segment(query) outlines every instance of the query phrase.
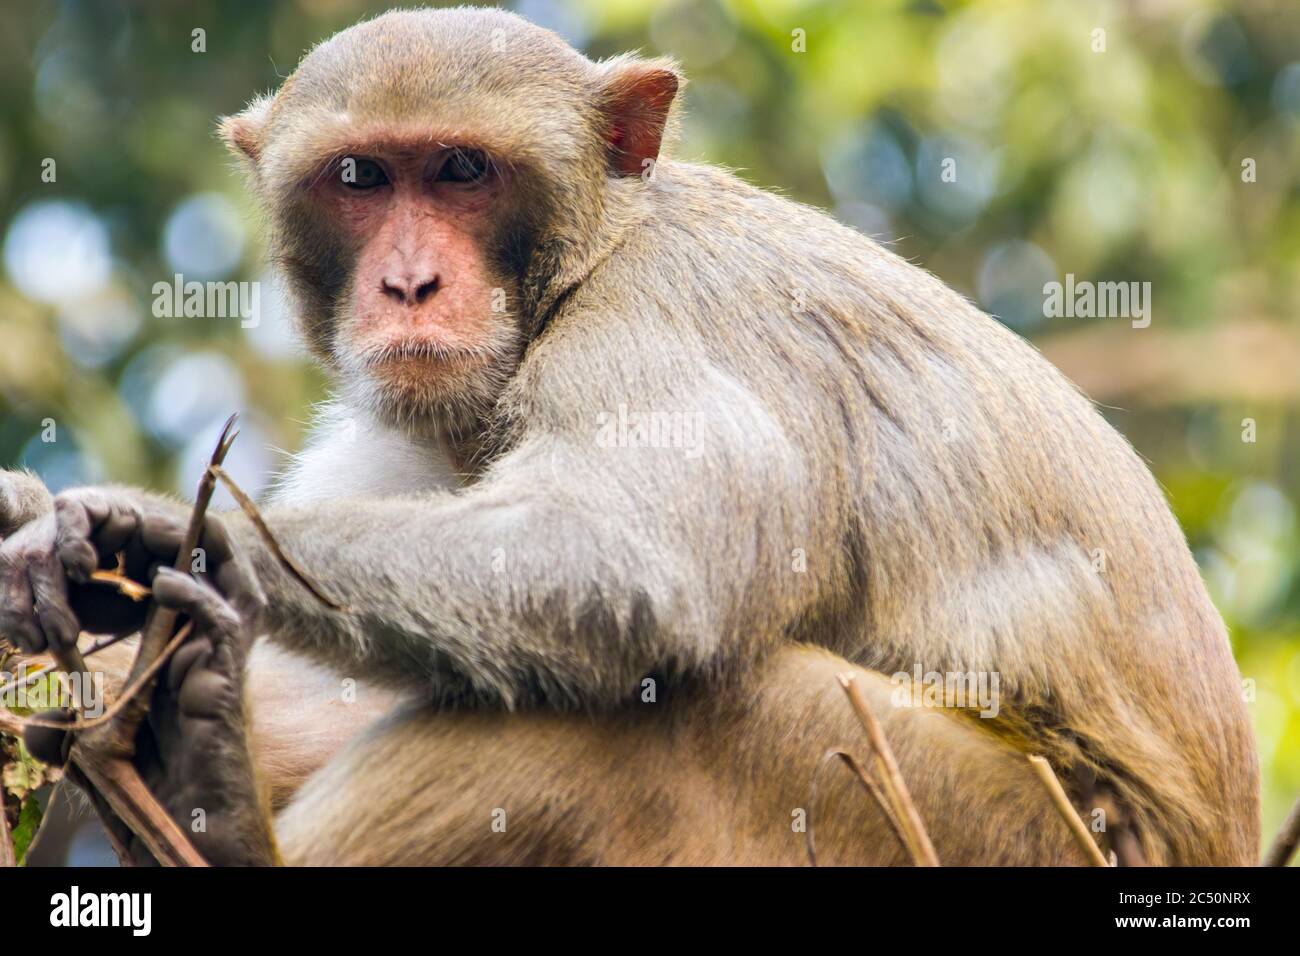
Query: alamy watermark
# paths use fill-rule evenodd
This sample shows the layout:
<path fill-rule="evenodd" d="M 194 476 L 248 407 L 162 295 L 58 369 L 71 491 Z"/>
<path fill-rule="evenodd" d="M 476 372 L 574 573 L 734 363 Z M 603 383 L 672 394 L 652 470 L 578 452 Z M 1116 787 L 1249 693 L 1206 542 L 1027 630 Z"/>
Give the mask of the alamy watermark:
<path fill-rule="evenodd" d="M 26 663 L 21 663 L 14 672 L 0 671 L 0 707 L 11 710 L 41 711 L 51 709 L 76 709 L 81 717 L 92 718 L 102 716 L 105 710 L 104 676 L 102 672 L 71 672 L 56 679 L 28 678 L 30 673 Z"/>
<path fill-rule="evenodd" d="M 698 458 L 703 452 L 703 416 L 693 412 L 631 411 L 626 404 L 620 404 L 616 412 L 600 412 L 597 417 L 596 445 L 601 448 L 647 448 L 684 450 L 686 459 Z"/>
<path fill-rule="evenodd" d="M 911 673 L 899 671 L 892 675 L 891 703 L 897 707 L 909 707 L 952 708 L 977 710 L 982 718 L 996 718 L 1000 708 L 1000 679 L 997 671 L 976 671 L 924 672 L 918 661 Z"/>
<path fill-rule="evenodd" d="M 1072 273 L 1067 273 L 1064 283 L 1053 281 L 1043 285 L 1044 302 L 1043 315 L 1048 318 L 1129 318 L 1133 328 L 1147 328 L 1151 323 L 1151 282 L 1108 282 L 1076 281 Z"/>
<path fill-rule="evenodd" d="M 154 297 L 152 312 L 157 318 L 238 318 L 242 328 L 256 328 L 260 322 L 260 281 L 186 281 L 178 272 L 171 282 L 161 281 L 154 283 L 151 290 Z"/>
<path fill-rule="evenodd" d="M 51 927 L 64 928 L 90 927 L 95 928 L 128 928 L 134 937 L 150 936 L 152 895 L 148 892 L 83 892 L 75 883 L 67 893 L 55 893 L 50 899 L 51 910 L 49 920 Z"/>

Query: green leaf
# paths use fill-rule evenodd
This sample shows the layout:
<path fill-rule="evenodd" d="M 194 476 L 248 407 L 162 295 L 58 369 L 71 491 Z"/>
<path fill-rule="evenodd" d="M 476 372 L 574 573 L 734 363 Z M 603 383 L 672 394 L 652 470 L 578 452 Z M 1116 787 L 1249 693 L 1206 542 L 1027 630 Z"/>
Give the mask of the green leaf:
<path fill-rule="evenodd" d="M 42 811 L 36 798 L 32 796 L 24 800 L 21 806 L 18 820 L 12 835 L 16 859 L 20 866 L 24 865 L 26 854 L 38 830 L 42 817 Z"/>

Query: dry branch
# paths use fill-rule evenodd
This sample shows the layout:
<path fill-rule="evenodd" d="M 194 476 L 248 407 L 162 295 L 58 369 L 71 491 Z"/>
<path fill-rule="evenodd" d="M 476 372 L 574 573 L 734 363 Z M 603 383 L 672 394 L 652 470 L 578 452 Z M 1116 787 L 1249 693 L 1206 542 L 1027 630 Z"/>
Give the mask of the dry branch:
<path fill-rule="evenodd" d="M 71 721 L 53 721 L 36 718 L 15 718 L 20 728 L 36 727 L 74 732 L 90 730 L 110 722 L 150 683 L 172 655 L 189 636 L 192 630 L 192 623 L 186 623 L 174 636 L 162 653 L 146 670 L 144 674 L 122 690 L 117 699 L 99 716 L 88 719 L 77 718 Z"/>
<path fill-rule="evenodd" d="M 24 670 L 21 676 L 17 676 L 0 688 L 0 697 L 4 697 L 19 687 L 33 682 L 59 669 L 57 663 L 43 665 L 33 670 Z M 114 635 L 97 641 L 83 653 L 83 657 L 88 657 L 126 638 L 131 635 Z M 30 658 L 19 658 L 19 662 L 25 667 Z M 0 710 L 0 717 L 5 713 Z"/>
<path fill-rule="evenodd" d="M 1066 794 L 1048 761 L 1040 756 L 1028 755 L 1028 759 L 1056 808 L 1068 826 L 1072 835 L 1093 866 L 1108 867 L 1108 863 Z"/>
<path fill-rule="evenodd" d="M 157 861 L 165 866 L 204 866 L 208 865 L 142 781 L 133 764 L 135 736 L 149 706 L 148 688 L 171 650 L 180 643 L 174 633 L 178 613 L 154 603 L 147 614 L 137 655 L 127 681 L 132 692 L 109 725 L 81 732 L 74 740 L 68 761 L 87 790 L 111 835 L 117 819 L 139 837 Z M 237 434 L 232 431 L 236 416 L 228 418 L 199 485 L 188 526 L 173 567 L 185 573 L 201 535 L 206 514 L 217 481 L 214 469 L 220 466 Z M 79 651 L 63 649 L 56 657 L 65 671 L 88 672 Z M 124 863 L 128 862 L 120 845 L 115 847 Z"/>
<path fill-rule="evenodd" d="M 918 866 L 940 866 L 937 855 L 879 723 L 870 709 L 852 673 L 841 673 L 838 678 L 867 734 L 873 749 L 882 786 L 899 824 L 914 863 Z"/>
<path fill-rule="evenodd" d="M 151 589 L 126 576 L 125 571 L 125 553 L 118 553 L 118 565 L 115 571 L 96 571 L 91 574 L 89 580 L 94 583 L 110 585 L 115 588 L 123 595 L 136 602 L 140 602 L 151 595 Z"/>
<path fill-rule="evenodd" d="M 23 720 L 0 710 L 0 730 L 19 735 L 26 726 L 41 726 L 75 732 L 66 769 L 67 776 L 86 791 L 102 820 L 120 860 L 129 864 L 127 850 L 120 838 L 123 827 L 135 834 L 162 865 L 207 866 L 206 862 L 144 784 L 133 764 L 135 735 L 149 708 L 150 692 L 159 671 L 190 633 L 189 625 L 174 634 L 178 612 L 153 603 L 146 614 L 139 647 L 124 690 L 102 716 L 60 723 L 32 718 Z M 232 431 L 236 416 L 230 416 L 200 481 L 186 532 L 176 557 L 174 569 L 185 574 L 201 538 L 206 513 L 218 481 L 224 483 L 253 523 L 260 536 L 286 571 L 327 607 L 338 611 L 346 608 L 323 593 L 282 549 L 251 500 L 221 467 L 237 433 Z M 117 570 L 96 572 L 91 581 L 115 587 L 133 600 L 143 600 L 151 591 L 126 577 L 120 555 Z M 63 673 L 88 673 L 82 653 L 74 646 L 57 650 L 55 657 Z M 50 665 L 8 683 L 6 691 L 57 669 Z M 121 639 L 113 636 L 89 648 L 91 654 Z"/>
<path fill-rule="evenodd" d="M 252 499 L 247 495 L 219 465 L 214 464 L 210 469 L 214 476 L 220 479 L 248 517 L 263 540 L 284 569 L 323 604 L 333 610 L 342 611 L 346 610 L 345 606 L 325 594 L 307 575 L 282 548 L 270 530 Z"/>
<path fill-rule="evenodd" d="M 864 789 L 877 805 L 886 819 L 904 851 L 911 853 L 908 840 L 897 817 L 889 804 L 887 796 L 851 754 L 839 749 L 831 749 L 825 753 L 815 768 L 812 781 L 807 823 L 806 846 L 810 865 L 816 867 L 817 863 L 813 815 L 820 776 L 823 769 L 830 760 L 838 757 L 855 775 Z"/>

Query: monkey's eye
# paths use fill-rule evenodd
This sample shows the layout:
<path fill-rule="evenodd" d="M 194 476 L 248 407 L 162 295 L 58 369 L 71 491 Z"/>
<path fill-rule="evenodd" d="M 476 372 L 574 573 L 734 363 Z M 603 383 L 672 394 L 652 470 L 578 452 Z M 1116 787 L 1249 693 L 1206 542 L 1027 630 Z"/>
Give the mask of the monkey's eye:
<path fill-rule="evenodd" d="M 347 157 L 341 162 L 341 178 L 344 185 L 350 188 L 360 190 L 371 189 L 388 183 L 389 181 L 382 167 L 375 161 L 363 158 Z"/>
<path fill-rule="evenodd" d="M 481 150 L 456 148 L 451 151 L 435 176 L 436 182 L 475 183 L 485 178 L 491 167 L 490 161 L 486 153 Z"/>

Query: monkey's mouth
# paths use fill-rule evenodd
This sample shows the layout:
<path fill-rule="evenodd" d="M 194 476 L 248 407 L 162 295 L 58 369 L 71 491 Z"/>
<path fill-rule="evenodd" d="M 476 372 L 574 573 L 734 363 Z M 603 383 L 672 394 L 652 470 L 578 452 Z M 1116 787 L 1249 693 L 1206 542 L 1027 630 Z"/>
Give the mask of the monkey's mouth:
<path fill-rule="evenodd" d="M 384 377 L 422 371 L 426 373 L 433 371 L 445 372 L 476 367 L 487 363 L 492 357 L 487 350 L 451 346 L 426 340 L 407 340 L 376 346 L 366 351 L 363 356 L 366 367 L 374 373 Z"/>

